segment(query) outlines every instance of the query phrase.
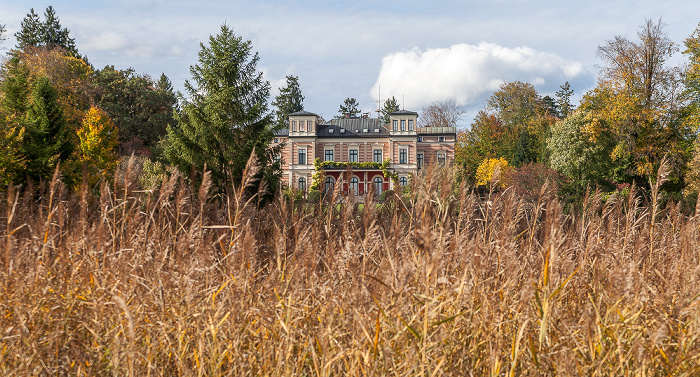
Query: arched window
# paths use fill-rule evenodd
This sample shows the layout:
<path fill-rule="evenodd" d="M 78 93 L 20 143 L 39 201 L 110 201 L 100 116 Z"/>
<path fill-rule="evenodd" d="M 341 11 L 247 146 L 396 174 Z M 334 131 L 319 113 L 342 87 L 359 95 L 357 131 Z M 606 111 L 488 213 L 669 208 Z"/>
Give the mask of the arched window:
<path fill-rule="evenodd" d="M 405 176 L 403 176 L 399 178 L 399 184 L 402 188 L 407 186 L 408 182 L 407 177 Z"/>
<path fill-rule="evenodd" d="M 350 192 L 356 195 L 359 193 L 359 180 L 357 177 L 353 176 L 350 181 Z"/>
<path fill-rule="evenodd" d="M 324 193 L 328 193 L 333 191 L 334 183 L 334 179 L 331 177 L 326 177 L 325 182 L 324 189 Z"/>
<path fill-rule="evenodd" d="M 378 176 L 374 178 L 373 183 L 374 183 L 375 195 L 379 195 L 382 193 L 383 185 L 383 179 L 380 177 Z"/>
<path fill-rule="evenodd" d="M 298 188 L 302 191 L 306 191 L 306 180 L 304 177 L 300 177 L 298 180 Z"/>

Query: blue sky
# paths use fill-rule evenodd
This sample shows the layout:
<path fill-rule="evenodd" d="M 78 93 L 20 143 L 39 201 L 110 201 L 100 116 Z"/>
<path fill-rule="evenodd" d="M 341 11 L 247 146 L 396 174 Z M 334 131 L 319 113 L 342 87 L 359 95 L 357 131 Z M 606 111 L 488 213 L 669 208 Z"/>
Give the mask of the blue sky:
<path fill-rule="evenodd" d="M 690 0 L 650 1 L 458 1 L 454 0 L 432 1 L 305 1 L 135 0 L 109 1 L 0 1 L 0 23 L 7 25 L 9 39 L 1 46 L 6 50 L 16 45 L 13 35 L 31 7 L 41 14 L 48 5 L 54 6 L 63 26 L 70 29 L 79 49 L 97 69 L 109 64 L 122 69 L 132 67 L 138 72 L 156 77 L 165 72 L 179 91 L 189 76 L 189 66 L 196 63 L 199 46 L 225 22 L 238 34 L 251 41 L 260 58 L 259 67 L 271 83 L 274 96 L 287 75 L 298 75 L 307 109 L 330 119 L 346 97 L 356 97 L 364 111 L 375 111 L 380 87 L 382 100 L 393 95 L 408 109 L 417 111 L 434 101 L 454 97 L 468 112 L 462 122 L 465 127 L 500 83 L 518 80 L 532 83 L 542 95 L 551 95 L 568 79 L 578 96 L 594 86 L 600 62 L 596 56 L 596 47 L 617 35 L 633 37 L 645 19 L 664 20 L 669 37 L 679 45 L 700 23 L 700 5 Z M 679 52 L 673 62 L 681 63 L 685 60 Z"/>

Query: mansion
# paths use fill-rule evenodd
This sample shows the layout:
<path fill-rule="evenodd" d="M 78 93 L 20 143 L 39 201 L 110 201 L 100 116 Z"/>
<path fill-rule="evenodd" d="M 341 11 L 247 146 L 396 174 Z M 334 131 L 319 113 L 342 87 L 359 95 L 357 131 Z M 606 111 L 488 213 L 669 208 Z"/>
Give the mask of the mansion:
<path fill-rule="evenodd" d="M 282 162 L 283 183 L 307 192 L 312 184 L 314 174 L 317 168 L 324 170 L 325 176 L 318 190 L 329 191 L 343 176 L 343 192 L 363 195 L 372 190 L 378 195 L 385 190 L 395 189 L 394 185 L 406 186 L 410 177 L 428 164 L 451 165 L 454 160 L 456 127 L 417 127 L 417 112 L 402 110 L 390 114 L 390 124 L 384 124 L 381 119 L 366 117 L 350 117 L 335 119 L 322 123 L 318 115 L 304 111 L 289 114 L 289 128 L 278 132 L 274 138 L 274 143 L 282 143 L 283 147 L 280 157 Z M 345 176 L 348 164 L 352 166 L 350 177 Z M 317 158 L 321 164 L 313 164 Z"/>

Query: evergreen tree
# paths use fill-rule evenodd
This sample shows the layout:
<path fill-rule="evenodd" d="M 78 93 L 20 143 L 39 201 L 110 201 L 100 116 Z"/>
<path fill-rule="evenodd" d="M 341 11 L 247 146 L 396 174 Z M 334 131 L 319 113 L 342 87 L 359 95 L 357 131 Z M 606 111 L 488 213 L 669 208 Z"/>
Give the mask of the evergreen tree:
<path fill-rule="evenodd" d="M 390 118 L 389 114 L 400 110 L 399 104 L 395 97 L 392 97 L 386 100 L 381 110 L 381 119 L 384 124 L 390 124 Z"/>
<path fill-rule="evenodd" d="M 2 74 L 3 79 L 0 83 L 0 91 L 3 95 L 0 98 L 0 108 L 4 114 L 11 122 L 16 123 L 22 122 L 26 112 L 31 91 L 30 82 L 30 71 L 26 66 L 22 65 L 17 57 L 12 57 L 3 64 Z"/>
<path fill-rule="evenodd" d="M 339 110 L 340 117 L 357 117 L 360 112 L 359 105 L 358 101 L 354 98 L 346 98 L 343 104 L 340 105 Z"/>
<path fill-rule="evenodd" d="M 210 36 L 208 45 L 200 44 L 198 63 L 190 68 L 193 81 L 185 81 L 185 87 L 188 97 L 182 100 L 182 110 L 176 115 L 177 127 L 168 127 L 168 137 L 165 153 L 167 158 L 183 172 L 202 171 L 206 167 L 211 173 L 214 185 L 220 190 L 228 190 L 242 181 L 242 174 L 251 153 L 255 152 L 260 169 L 256 177 L 263 181 L 274 191 L 281 176 L 280 164 L 274 158 L 280 152 L 279 147 L 270 147 L 274 133 L 277 129 L 268 108 L 270 85 L 257 69 L 258 53 L 252 53 L 252 44 L 238 36 L 227 25 L 223 25 L 218 35 Z M 254 190 L 258 188 L 253 186 L 247 189 Z"/>
<path fill-rule="evenodd" d="M 276 113 L 275 111 L 277 127 L 282 129 L 289 128 L 288 119 L 289 114 L 303 110 L 303 104 L 304 96 L 302 95 L 297 76 L 286 76 L 287 83 L 286 87 L 280 89 L 280 93 L 271 104 L 277 108 Z"/>
<path fill-rule="evenodd" d="M 560 90 L 555 93 L 557 99 L 556 104 L 558 111 L 558 116 L 561 118 L 565 118 L 569 116 L 573 112 L 574 108 L 571 103 L 570 99 L 574 92 L 570 87 L 568 81 L 560 87 Z"/>
<path fill-rule="evenodd" d="M 46 77 L 38 77 L 34 85 L 31 97 L 31 103 L 27 111 L 26 125 L 26 132 L 24 142 L 24 153 L 27 159 L 27 173 L 29 177 L 36 180 L 50 178 L 57 163 L 68 158 L 73 150 L 62 109 L 58 101 L 57 92 Z"/>
<path fill-rule="evenodd" d="M 69 37 L 69 30 L 62 27 L 53 7 L 49 5 L 44 13 L 45 20 L 42 22 L 33 7 L 21 22 L 21 30 L 15 34 L 17 41 L 17 48 L 21 50 L 29 46 L 53 48 L 58 47 L 62 47 L 72 56 L 79 57 L 78 51 L 76 47 L 74 39 Z"/>

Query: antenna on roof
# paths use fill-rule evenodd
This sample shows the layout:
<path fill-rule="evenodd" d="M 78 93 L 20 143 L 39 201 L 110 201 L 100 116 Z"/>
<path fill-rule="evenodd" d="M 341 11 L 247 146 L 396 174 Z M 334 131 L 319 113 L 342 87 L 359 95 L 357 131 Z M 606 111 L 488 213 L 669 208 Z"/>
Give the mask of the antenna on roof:
<path fill-rule="evenodd" d="M 381 106 L 381 88 L 379 85 L 378 94 L 378 98 L 376 102 L 378 103 L 377 110 L 376 109 L 377 114 L 377 118 L 380 118 Z"/>
<path fill-rule="evenodd" d="M 405 110 L 405 94 L 402 94 L 402 110 Z"/>

